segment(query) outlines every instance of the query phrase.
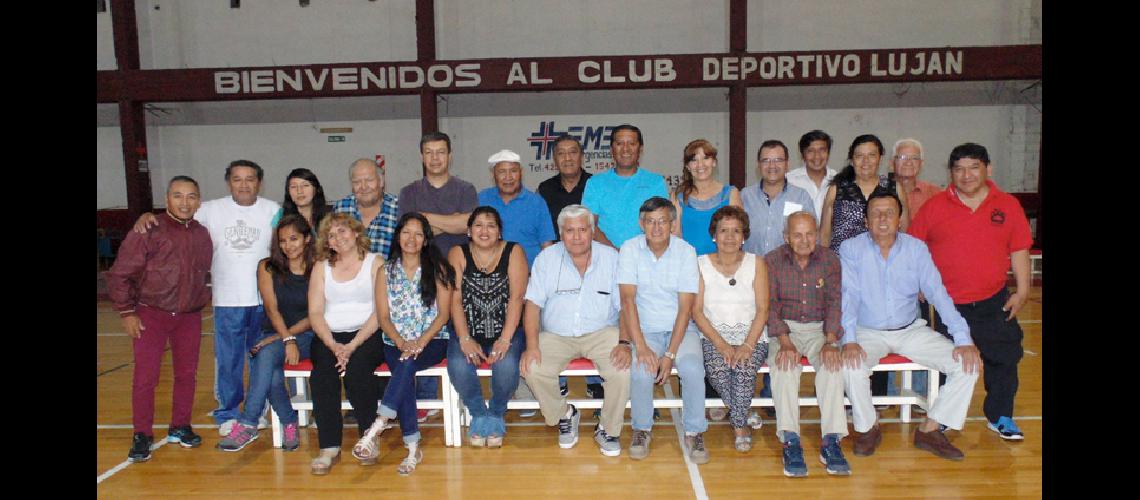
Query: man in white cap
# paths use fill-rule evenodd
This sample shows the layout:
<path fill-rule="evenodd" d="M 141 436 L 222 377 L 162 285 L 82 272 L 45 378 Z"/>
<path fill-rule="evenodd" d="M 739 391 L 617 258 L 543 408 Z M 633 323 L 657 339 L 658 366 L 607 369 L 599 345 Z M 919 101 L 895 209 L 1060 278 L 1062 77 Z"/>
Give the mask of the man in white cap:
<path fill-rule="evenodd" d="M 493 207 L 498 211 L 503 221 L 501 230 L 502 238 L 519 244 L 524 250 L 529 268 L 541 250 L 551 245 L 557 237 L 551 222 L 551 218 L 545 199 L 523 186 L 521 162 L 520 156 L 513 151 L 504 149 L 491 156 L 488 161 L 494 186 L 478 192 L 479 205 Z"/>
<path fill-rule="evenodd" d="M 493 207 L 498 211 L 502 220 L 501 237 L 508 241 L 514 241 L 522 247 L 525 253 L 529 270 L 540 251 L 553 244 L 557 237 L 552 224 L 548 206 L 543 198 L 522 185 L 521 157 L 516 153 L 505 149 L 494 154 L 488 159 L 492 179 L 495 185 L 479 192 L 478 199 L 479 205 Z M 535 399 L 534 395 L 525 381 L 518 386 L 515 395 L 516 399 Z M 521 410 L 519 416 L 530 417 L 538 413 L 532 410 Z"/>

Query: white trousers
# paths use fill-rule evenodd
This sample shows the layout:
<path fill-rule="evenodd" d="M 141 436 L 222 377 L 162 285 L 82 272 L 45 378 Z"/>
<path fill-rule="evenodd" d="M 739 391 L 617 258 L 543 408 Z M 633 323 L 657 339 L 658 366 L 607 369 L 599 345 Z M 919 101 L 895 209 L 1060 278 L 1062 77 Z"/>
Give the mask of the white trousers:
<path fill-rule="evenodd" d="M 903 355 L 915 362 L 938 370 L 947 374 L 947 382 L 940 392 L 935 404 L 928 410 L 928 417 L 955 430 L 962 430 L 979 372 L 968 374 L 963 371 L 961 362 L 953 360 L 953 343 L 928 326 L 924 320 L 920 319 L 904 330 L 890 331 L 875 330 L 858 327 L 856 332 L 858 343 L 867 355 L 862 367 L 852 370 L 845 365 L 843 371 L 846 392 L 852 407 L 854 431 L 868 432 L 878 418 L 871 398 L 870 381 L 871 369 L 885 355 L 892 353 Z"/>

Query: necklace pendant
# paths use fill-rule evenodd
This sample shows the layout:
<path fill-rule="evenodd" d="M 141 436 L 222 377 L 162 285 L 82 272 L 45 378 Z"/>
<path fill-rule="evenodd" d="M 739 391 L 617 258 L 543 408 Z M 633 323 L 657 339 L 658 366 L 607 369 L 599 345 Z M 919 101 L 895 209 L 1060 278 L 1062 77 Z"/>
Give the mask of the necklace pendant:
<path fill-rule="evenodd" d="M 737 282 L 735 278 L 734 277 L 729 280 L 729 285 L 731 286 L 735 286 Z"/>

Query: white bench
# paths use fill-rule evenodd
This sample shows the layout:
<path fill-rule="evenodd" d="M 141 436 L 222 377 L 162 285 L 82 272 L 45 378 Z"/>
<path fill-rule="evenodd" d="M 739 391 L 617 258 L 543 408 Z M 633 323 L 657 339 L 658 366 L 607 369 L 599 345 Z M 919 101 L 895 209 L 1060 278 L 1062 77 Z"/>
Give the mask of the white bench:
<path fill-rule="evenodd" d="M 937 382 L 939 374 L 937 370 L 915 363 L 903 356 L 895 354 L 888 354 L 871 371 L 902 371 L 902 389 L 898 396 L 872 396 L 872 402 L 877 405 L 900 405 L 900 419 L 908 424 L 911 420 L 911 405 L 916 404 L 929 409 L 937 397 L 939 389 Z M 454 427 L 449 431 L 453 437 L 454 446 L 462 446 L 462 425 L 469 425 L 470 419 L 459 395 L 451 385 L 447 387 L 453 394 L 449 397 L 455 404 L 452 409 L 455 413 L 449 420 Z M 560 376 L 595 376 L 600 375 L 590 360 L 583 358 L 573 359 Z M 911 371 L 925 371 L 929 372 L 928 394 L 924 395 L 913 392 Z M 581 409 L 601 409 L 603 399 L 568 399 L 567 402 Z M 654 398 L 653 404 L 654 408 L 670 409 L 683 407 L 682 398 Z M 512 399 L 508 404 L 508 410 L 539 409 L 538 401 L 532 399 L 524 400 Z M 772 398 L 752 398 L 751 407 L 774 407 Z M 720 398 L 709 398 L 705 400 L 705 408 L 722 408 L 726 406 Z M 799 406 L 818 406 L 817 397 L 799 397 Z M 492 372 L 486 364 L 475 371 L 479 377 L 490 377 Z M 814 373 L 815 370 L 804 357 L 801 361 L 804 373 Z M 758 373 L 769 373 L 769 368 L 767 363 L 759 368 Z M 844 404 L 850 404 L 849 400 L 844 396 Z M 630 404 L 627 400 L 625 408 L 630 408 Z M 678 374 L 674 367 L 672 375 Z"/>
<path fill-rule="evenodd" d="M 417 376 L 435 376 L 440 378 L 442 399 L 428 400 L 417 400 L 417 409 L 433 409 L 440 410 L 443 416 L 445 433 L 445 443 L 448 447 L 460 441 L 459 435 L 452 432 L 454 426 L 451 420 L 456 414 L 455 407 L 458 403 L 453 397 L 456 393 L 452 387 L 446 367 L 446 360 L 437 365 L 417 372 Z M 313 403 L 307 383 L 312 371 L 311 359 L 302 360 L 296 365 L 285 365 L 284 374 L 287 384 L 292 383 L 296 393 L 291 399 L 292 407 L 298 411 L 299 426 L 309 425 L 309 414 L 313 409 Z M 274 448 L 280 448 L 283 443 L 283 427 L 275 411 L 271 411 L 271 423 L 273 443 Z M 386 364 L 381 364 L 374 372 L 375 376 L 390 377 L 391 373 Z M 341 410 L 353 409 L 350 403 L 347 399 L 341 401 Z"/>

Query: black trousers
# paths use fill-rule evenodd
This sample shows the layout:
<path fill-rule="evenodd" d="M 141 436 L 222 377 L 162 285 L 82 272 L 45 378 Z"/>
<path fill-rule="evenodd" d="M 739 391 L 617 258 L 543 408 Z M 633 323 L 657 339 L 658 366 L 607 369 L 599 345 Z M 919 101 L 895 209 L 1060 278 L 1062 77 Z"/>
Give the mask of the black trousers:
<path fill-rule="evenodd" d="M 336 367 L 336 357 L 319 338 L 314 338 L 311 349 L 313 368 L 310 383 L 318 432 L 319 448 L 341 447 L 343 423 L 340 407 L 341 401 L 341 379 Z M 359 346 L 352 354 L 347 365 L 343 381 L 345 390 L 357 420 L 360 436 L 376 419 L 377 406 L 382 393 L 378 377 L 373 374 L 375 370 L 384 360 L 383 344 L 380 336 L 381 332 L 377 331 Z M 358 333 L 354 332 L 332 332 L 334 340 L 339 343 L 349 343 Z"/>
<path fill-rule="evenodd" d="M 973 303 L 954 305 L 968 324 L 972 338 L 981 355 L 984 369 L 983 378 L 986 395 L 983 405 L 983 413 L 990 422 L 995 422 L 1002 416 L 1013 417 L 1014 399 L 1019 385 L 1018 365 L 1024 354 L 1022 342 L 1023 332 L 1016 318 L 1007 320 L 1008 311 L 1002 311 L 1002 307 L 1009 298 L 1009 290 L 1004 288 L 992 297 Z M 946 327 L 939 322 L 940 331 L 945 331 Z"/>

